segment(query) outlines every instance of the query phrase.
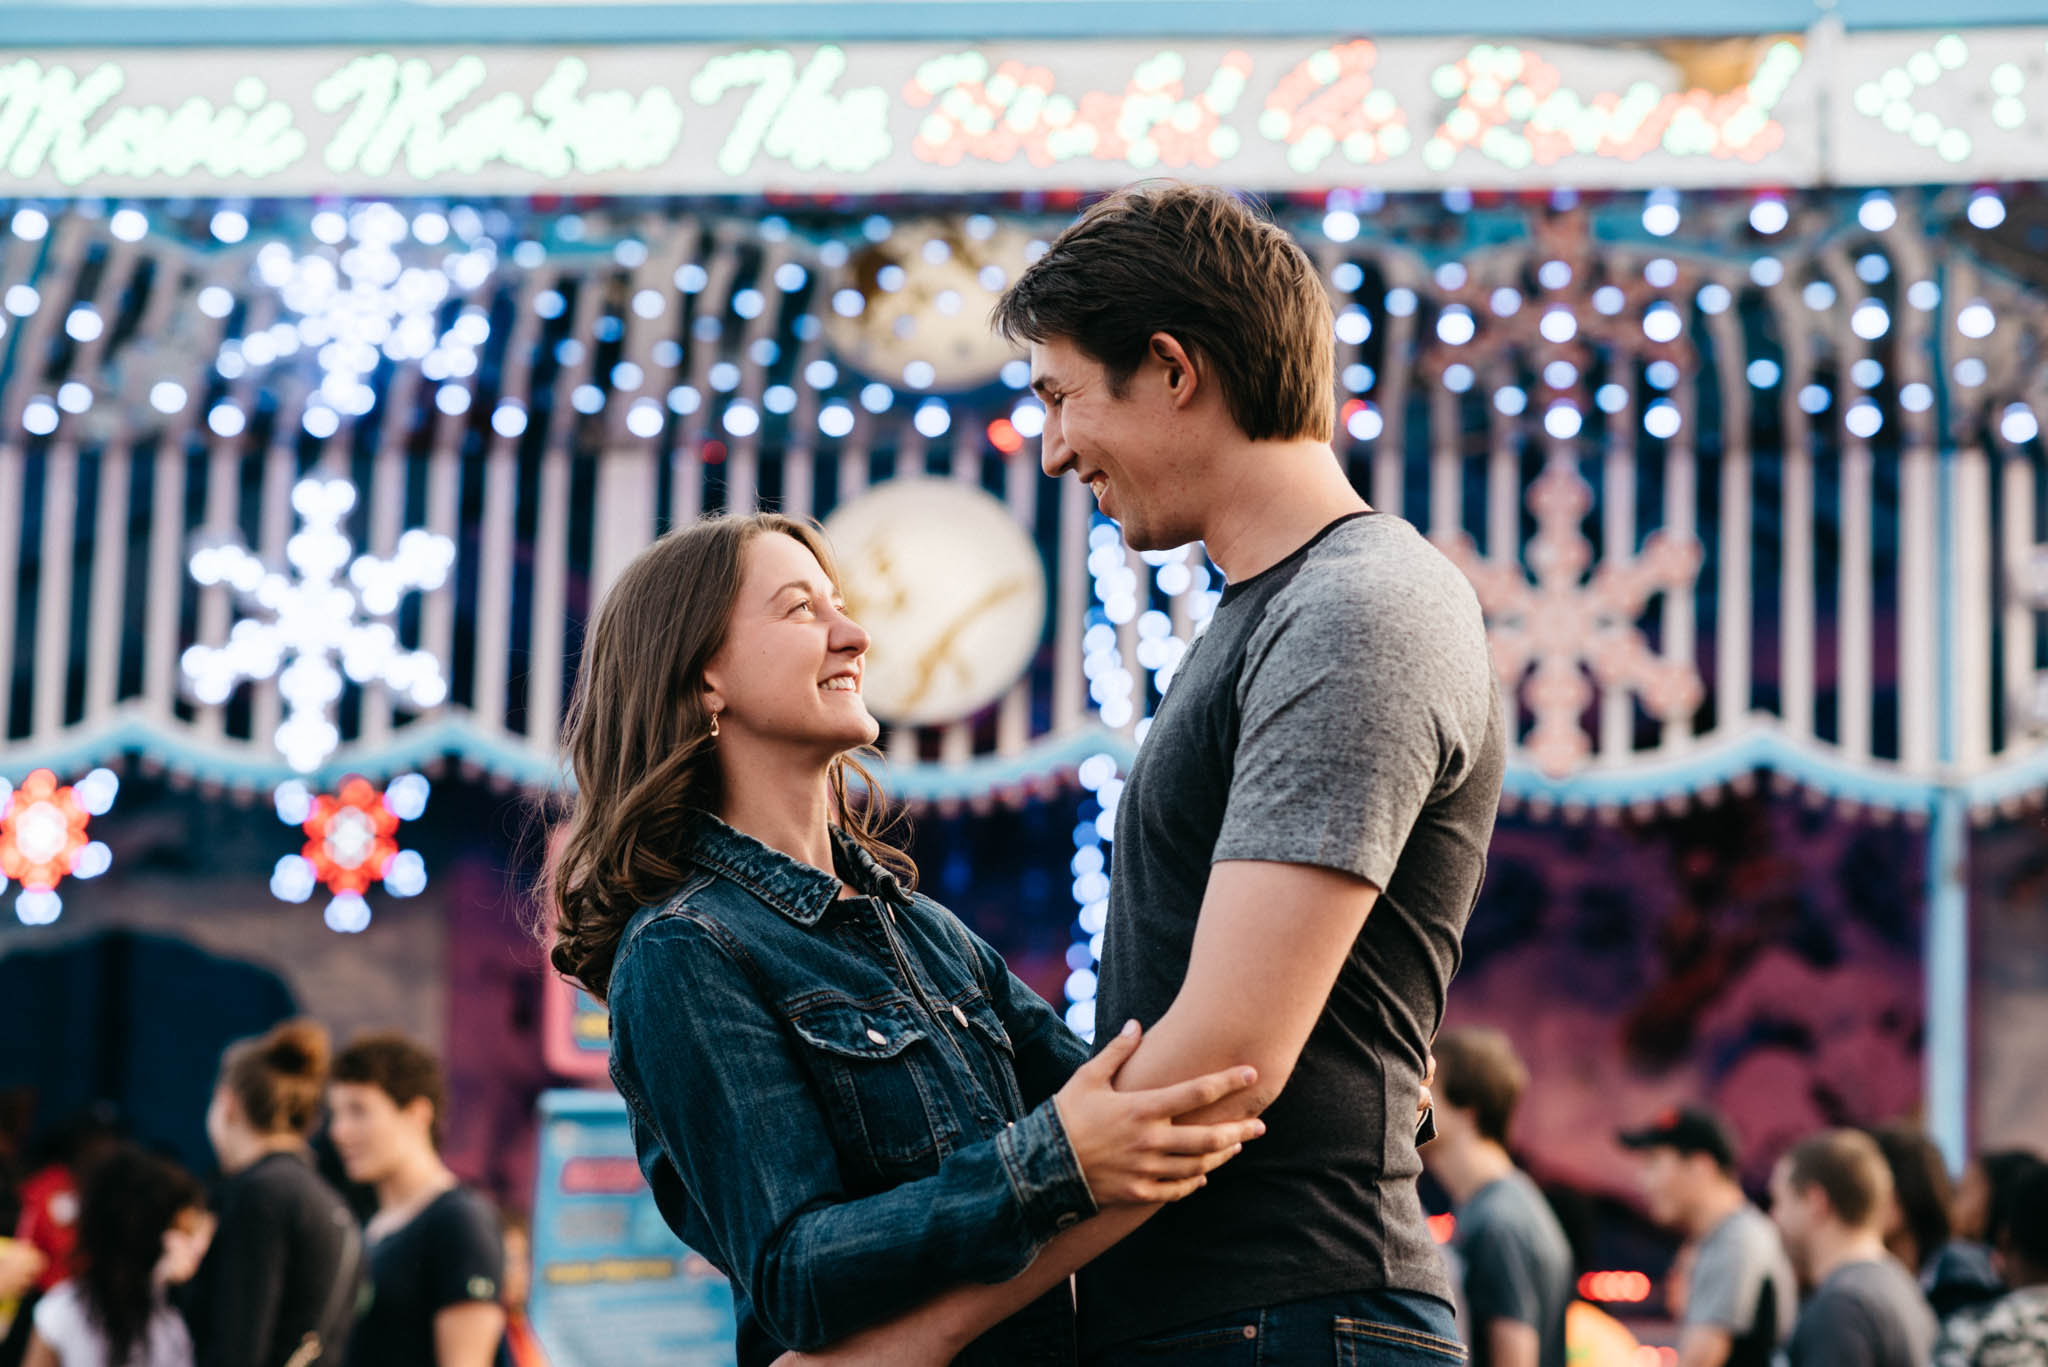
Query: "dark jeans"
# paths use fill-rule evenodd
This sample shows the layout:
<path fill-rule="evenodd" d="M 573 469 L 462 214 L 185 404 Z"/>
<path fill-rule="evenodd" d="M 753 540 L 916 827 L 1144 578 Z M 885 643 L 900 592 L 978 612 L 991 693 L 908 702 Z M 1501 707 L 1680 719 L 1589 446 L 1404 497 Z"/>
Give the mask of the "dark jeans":
<path fill-rule="evenodd" d="M 1182 1326 L 1162 1335 L 1117 1344 L 1085 1357 L 1086 1367 L 1309 1367 L 1439 1367 L 1466 1362 L 1467 1350 L 1458 1339 L 1451 1307 L 1431 1296 L 1401 1291 L 1375 1291 L 1344 1294 L 1239 1311 Z"/>

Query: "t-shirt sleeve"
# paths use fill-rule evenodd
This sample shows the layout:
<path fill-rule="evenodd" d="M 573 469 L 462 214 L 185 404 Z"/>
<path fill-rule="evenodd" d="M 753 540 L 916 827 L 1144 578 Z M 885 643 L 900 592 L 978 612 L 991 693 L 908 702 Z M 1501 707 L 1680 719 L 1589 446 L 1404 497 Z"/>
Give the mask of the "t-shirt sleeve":
<path fill-rule="evenodd" d="M 1508 1320 L 1543 1329 L 1543 1308 L 1541 1294 L 1533 1278 L 1526 1253 L 1515 1238 L 1503 1229 L 1488 1229 L 1464 1244 L 1466 1301 L 1473 1333 L 1483 1336 L 1487 1324 L 1495 1320 Z"/>
<path fill-rule="evenodd" d="M 1240 724 L 1225 815 L 1212 858 L 1308 864 L 1354 874 L 1384 891 L 1419 815 L 1432 798 L 1455 788 L 1473 768 L 1497 703 L 1471 593 L 1418 566 L 1396 568 L 1369 584 L 1307 571 L 1275 596 L 1247 648 L 1238 690 Z"/>
<path fill-rule="evenodd" d="M 1866 1316 L 1849 1298 L 1841 1296 L 1820 1296 L 1814 1301 L 1801 1316 L 1787 1352 L 1790 1367 L 1882 1367 L 1880 1354 L 1873 1340 Z"/>
<path fill-rule="evenodd" d="M 62 1358 L 85 1351 L 89 1342 L 82 1304 L 75 1292 L 75 1285 L 65 1284 L 47 1293 L 35 1303 L 31 1321 L 35 1333 Z"/>
<path fill-rule="evenodd" d="M 1735 1238 L 1723 1238 L 1709 1241 L 1700 1248 L 1692 1273 L 1687 1298 L 1685 1318 L 1686 1324 L 1719 1327 L 1737 1335 L 1747 1332 L 1754 1324 L 1761 1285 L 1769 1269 L 1755 1247 Z"/>
<path fill-rule="evenodd" d="M 503 1277 L 503 1233 L 497 1215 L 481 1198 L 471 1196 L 445 1207 L 437 1229 L 428 1270 L 426 1291 L 430 1308 L 435 1311 L 470 1302 L 497 1302 Z"/>

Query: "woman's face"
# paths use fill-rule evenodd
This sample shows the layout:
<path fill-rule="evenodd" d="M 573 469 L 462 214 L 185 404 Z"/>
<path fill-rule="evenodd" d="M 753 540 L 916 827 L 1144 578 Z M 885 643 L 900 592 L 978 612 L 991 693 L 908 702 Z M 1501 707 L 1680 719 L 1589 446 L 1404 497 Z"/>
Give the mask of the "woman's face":
<path fill-rule="evenodd" d="M 1987 1230 L 1990 1189 L 1989 1180 L 1982 1163 L 1973 1161 L 1966 1168 L 1957 1185 L 1952 1201 L 1951 1216 L 1954 1233 L 1959 1239 L 1982 1243 Z"/>
<path fill-rule="evenodd" d="M 156 1269 L 156 1280 L 159 1285 L 178 1285 L 188 1281 L 195 1275 L 205 1257 L 215 1228 L 214 1217 L 196 1208 L 181 1211 L 164 1235 L 161 1256 Z"/>
<path fill-rule="evenodd" d="M 706 703 L 719 714 L 720 748 L 743 755 L 770 747 L 806 749 L 827 757 L 874 742 L 880 727 L 867 709 L 860 690 L 868 635 L 843 612 L 843 602 L 815 556 L 796 539 L 776 532 L 756 535 L 744 548 L 742 581 L 724 643 L 705 671 Z"/>

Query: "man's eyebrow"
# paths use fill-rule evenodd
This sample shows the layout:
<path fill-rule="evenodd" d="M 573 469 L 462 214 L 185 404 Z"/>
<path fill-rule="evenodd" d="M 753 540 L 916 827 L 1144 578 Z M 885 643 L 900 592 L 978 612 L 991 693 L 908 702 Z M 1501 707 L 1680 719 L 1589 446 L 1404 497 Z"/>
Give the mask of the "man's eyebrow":
<path fill-rule="evenodd" d="M 1031 390 L 1042 398 L 1049 392 L 1056 387 L 1056 381 L 1051 377 L 1042 375 L 1033 378 L 1030 386 Z"/>

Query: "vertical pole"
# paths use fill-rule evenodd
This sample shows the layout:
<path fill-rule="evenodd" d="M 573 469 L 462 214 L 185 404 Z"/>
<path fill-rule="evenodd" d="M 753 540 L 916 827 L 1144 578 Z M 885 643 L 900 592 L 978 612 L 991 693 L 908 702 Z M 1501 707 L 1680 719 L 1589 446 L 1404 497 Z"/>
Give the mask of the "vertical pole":
<path fill-rule="evenodd" d="M 1927 1129 L 1952 1172 L 1960 1173 L 1969 1153 L 1969 1000 L 1968 805 L 1954 773 L 1958 742 L 1957 645 L 1954 611 L 1937 613 L 1936 738 L 1944 779 L 1934 804 L 1929 827 L 1928 892 L 1925 933 L 1925 1011 L 1924 1056 Z M 1935 556 L 1940 603 L 1950 605 L 1957 576 L 1957 546 L 1952 517 L 1958 463 L 1953 453 L 1942 453 L 1938 476 Z"/>

